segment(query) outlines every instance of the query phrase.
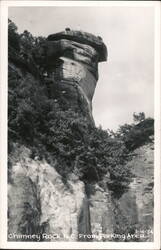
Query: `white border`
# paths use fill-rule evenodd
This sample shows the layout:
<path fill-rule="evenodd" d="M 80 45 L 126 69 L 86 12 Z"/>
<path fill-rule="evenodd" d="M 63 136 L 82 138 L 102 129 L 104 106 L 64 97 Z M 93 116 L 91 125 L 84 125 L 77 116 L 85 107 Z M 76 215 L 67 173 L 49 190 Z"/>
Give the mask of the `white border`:
<path fill-rule="evenodd" d="M 17 249 L 68 249 L 154 249 L 160 249 L 160 220 L 161 216 L 160 211 L 160 179 L 161 175 L 160 170 L 160 149 L 161 135 L 160 126 L 161 122 L 160 117 L 161 113 L 160 108 L 160 61 L 160 23 L 160 2 L 154 1 L 106 1 L 35 1 L 2 1 L 0 3 L 0 12 L 1 36 L 0 51 L 1 55 L 0 62 L 0 119 L 0 154 L 1 158 L 0 163 L 1 170 L 0 179 L 0 198 L 1 202 L 0 211 L 0 248 Z M 128 242 L 124 243 L 116 242 L 89 242 L 91 243 L 83 242 L 32 242 L 8 242 L 7 239 L 7 169 L 7 101 L 7 76 L 8 60 L 7 51 L 8 43 L 7 45 L 8 11 L 8 7 L 13 6 L 83 6 L 111 6 L 150 7 L 154 7 L 155 11 L 155 63 L 154 61 L 155 69 L 155 174 L 154 172 L 155 180 L 154 191 L 155 195 L 154 200 L 155 207 L 154 208 L 154 242 L 133 242 L 135 243 Z"/>

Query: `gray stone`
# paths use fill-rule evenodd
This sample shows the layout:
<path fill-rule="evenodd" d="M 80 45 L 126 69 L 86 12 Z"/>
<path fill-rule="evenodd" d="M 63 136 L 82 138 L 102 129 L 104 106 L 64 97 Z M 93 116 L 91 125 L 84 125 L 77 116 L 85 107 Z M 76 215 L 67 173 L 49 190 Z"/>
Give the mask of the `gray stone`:
<path fill-rule="evenodd" d="M 46 57 L 48 77 L 54 82 L 60 83 L 62 81 L 66 82 L 67 85 L 72 82 L 76 85 L 78 85 L 81 92 L 84 96 L 90 111 L 90 117 L 92 113 L 92 100 L 97 82 L 98 78 L 98 63 L 106 60 L 107 55 L 107 51 L 106 47 L 101 39 L 90 34 L 85 32 L 76 31 L 72 31 L 68 29 L 66 31 L 55 34 L 49 36 L 46 43 Z M 75 100 L 71 98 L 71 101 L 75 102 Z M 59 97 L 61 100 L 61 95 Z"/>

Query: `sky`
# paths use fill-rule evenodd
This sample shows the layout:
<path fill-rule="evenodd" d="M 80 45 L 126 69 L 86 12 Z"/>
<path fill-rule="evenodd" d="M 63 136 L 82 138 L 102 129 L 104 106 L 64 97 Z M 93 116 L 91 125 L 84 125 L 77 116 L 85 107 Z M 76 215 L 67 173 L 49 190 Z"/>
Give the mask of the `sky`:
<path fill-rule="evenodd" d="M 154 12 L 153 7 L 123 7 L 117 6 L 113 7 L 109 6 L 103 7 L 65 7 L 62 6 L 58 7 L 9 7 L 9 17 L 17 26 L 20 33 L 27 30 L 35 36 L 43 36 L 47 37 L 50 34 L 62 31 L 67 27 L 76 30 L 81 30 L 101 36 L 108 49 L 108 61 L 99 64 L 99 78 L 93 100 L 93 114 L 95 122 L 97 126 L 101 125 L 105 129 L 117 130 L 120 125 L 133 122 L 133 112 L 145 112 L 146 117 L 154 117 Z"/>

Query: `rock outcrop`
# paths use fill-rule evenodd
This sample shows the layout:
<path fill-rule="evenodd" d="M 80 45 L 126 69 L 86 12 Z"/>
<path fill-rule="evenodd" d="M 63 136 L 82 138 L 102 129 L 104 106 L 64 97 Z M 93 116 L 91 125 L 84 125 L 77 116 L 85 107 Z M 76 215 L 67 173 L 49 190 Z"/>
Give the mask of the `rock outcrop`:
<path fill-rule="evenodd" d="M 8 240 L 13 241 L 41 241 L 84 241 L 99 240 L 91 238 L 92 230 L 95 235 L 108 231 L 113 232 L 112 228 L 108 227 L 104 221 L 104 216 L 110 217 L 111 208 L 107 209 L 109 205 L 109 196 L 105 195 L 102 190 L 95 193 L 98 187 L 94 185 L 89 188 L 87 196 L 86 191 L 86 186 L 75 173 L 71 173 L 65 183 L 61 176 L 56 170 L 57 159 L 55 159 L 55 163 L 51 166 L 45 159 L 39 160 L 38 157 L 32 158 L 32 153 L 29 147 L 14 143 L 12 151 L 9 157 L 10 161 L 9 171 L 8 208 L 9 219 L 8 230 Z M 49 36 L 42 50 L 45 56 L 46 70 L 43 81 L 47 88 L 49 97 L 55 101 L 66 110 L 70 109 L 84 116 L 94 125 L 94 121 L 92 115 L 92 100 L 98 78 L 98 63 L 107 60 L 107 50 L 101 38 L 85 32 L 67 30 L 66 31 Z M 9 66 L 10 70 L 15 76 L 20 81 L 37 84 L 41 80 L 35 66 L 30 69 L 27 62 L 23 59 L 18 54 L 11 50 L 9 54 Z M 96 209 L 101 206 L 100 210 L 95 214 Z M 32 234 L 36 234 L 35 238 L 30 238 Z"/>
<path fill-rule="evenodd" d="M 153 218 L 153 143 L 145 145 L 136 149 L 132 152 L 133 158 L 128 164 L 133 170 L 135 176 L 128 190 L 119 199 L 112 196 L 107 184 L 109 176 L 105 175 L 100 181 L 97 171 L 93 167 L 93 160 L 88 172 L 88 178 L 81 179 L 80 172 L 75 171 L 74 167 L 77 162 L 77 157 L 67 154 L 63 147 L 72 135 L 71 129 L 62 125 L 62 129 L 66 128 L 68 133 L 65 143 L 61 131 L 55 131 L 54 116 L 59 123 L 59 117 L 55 114 L 58 106 L 58 113 L 71 110 L 76 116 L 76 122 L 73 127 L 77 135 L 76 141 L 79 147 L 81 132 L 85 130 L 79 129 L 79 116 L 83 117 L 94 129 L 94 122 L 92 114 L 92 100 L 98 78 L 98 63 L 102 62 L 107 60 L 107 49 L 101 38 L 85 32 L 69 30 L 68 28 L 64 31 L 56 34 L 50 35 L 40 49 L 45 64 L 43 73 L 40 74 L 39 70 L 31 55 L 27 60 L 9 47 L 9 71 L 11 75 L 9 89 L 10 96 L 9 125 L 9 141 L 12 136 L 12 145 L 9 149 L 8 170 L 8 241 L 153 241 Z M 59 156 L 65 152 L 68 157 L 68 164 L 64 165 L 58 158 L 56 153 L 52 155 L 52 150 L 59 151 Z M 49 138 L 58 133 L 60 139 L 54 149 L 54 141 Z M 71 170 L 66 172 L 65 179 L 59 170 L 66 165 Z M 49 143 L 47 143 L 44 131 L 48 126 L 52 126 L 48 134 Z M 92 148 L 87 143 L 89 154 L 97 149 L 97 145 Z M 128 233 L 139 236 L 128 238 Z M 102 147 L 98 154 L 101 158 Z M 139 237 L 143 233 L 139 230 L 144 231 L 144 237 Z M 88 180 L 96 177 L 94 182 Z M 82 144 L 78 151 L 81 155 L 81 150 Z M 35 123 L 37 127 L 31 128 Z M 41 135 L 41 141 L 37 137 Z M 102 137 L 98 138 L 100 143 Z M 101 164 L 100 169 L 104 171 Z M 20 109 L 18 105 L 23 105 Z M 68 112 L 68 117 L 72 113 Z"/>
<path fill-rule="evenodd" d="M 107 50 L 101 38 L 93 35 L 86 32 L 77 31 L 73 31 L 67 28 L 65 31 L 55 34 L 48 36 L 46 45 L 44 49 L 44 52 L 46 56 L 46 66 L 47 76 L 46 80 L 50 86 L 50 93 L 54 99 L 61 98 L 66 102 L 67 107 L 76 109 L 81 106 L 81 111 L 78 112 L 84 112 L 93 123 L 92 110 L 92 100 L 98 78 L 98 63 L 107 60 Z M 53 90 L 57 89 L 57 93 Z"/>
<path fill-rule="evenodd" d="M 91 234 L 90 227 L 89 210 L 84 183 L 80 181 L 76 175 L 72 174 L 71 175 L 66 183 L 64 183 L 61 176 L 57 172 L 54 167 L 49 165 L 45 160 L 31 159 L 31 151 L 27 148 L 22 146 L 18 149 L 16 144 L 15 147 L 17 152 L 13 151 L 13 156 L 17 155 L 17 159 L 11 160 L 15 162 L 12 167 L 12 173 L 10 177 L 13 181 L 9 186 L 9 190 L 8 191 L 9 195 L 8 199 L 9 203 L 9 240 L 21 241 L 31 240 L 30 236 L 36 233 L 37 237 L 33 240 L 38 241 L 77 241 L 79 237 L 80 232 Z M 13 231 L 16 235 L 14 237 Z M 24 235 L 29 235 L 29 239 L 28 237 Z"/>
<path fill-rule="evenodd" d="M 114 204 L 116 211 L 116 219 L 121 229 L 122 225 L 126 224 L 130 234 L 134 234 L 134 238 L 129 238 L 130 241 L 153 241 L 153 205 L 154 207 L 153 200 L 154 172 L 154 143 L 152 142 L 133 150 L 133 156 L 132 160 L 128 162 L 129 167 L 132 168 L 134 176 L 133 180 L 130 185 L 129 190 L 123 194 L 121 198 Z M 136 235 L 139 238 L 135 238 Z"/>

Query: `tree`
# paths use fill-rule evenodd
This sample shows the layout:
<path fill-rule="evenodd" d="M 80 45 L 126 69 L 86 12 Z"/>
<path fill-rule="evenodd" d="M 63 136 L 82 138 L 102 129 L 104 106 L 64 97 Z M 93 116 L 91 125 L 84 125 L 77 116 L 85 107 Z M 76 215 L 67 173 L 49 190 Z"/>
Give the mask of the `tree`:
<path fill-rule="evenodd" d="M 21 50 L 20 49 L 20 39 L 19 35 L 17 31 L 17 27 L 9 18 L 8 23 L 8 40 L 9 46 L 16 50 L 17 51 Z"/>
<path fill-rule="evenodd" d="M 140 112 L 137 116 L 137 114 L 134 114 L 134 118 L 137 123 L 127 124 L 120 126 L 117 132 L 116 133 L 116 137 L 119 138 L 124 141 L 125 144 L 127 149 L 130 151 L 132 151 L 137 148 L 151 141 L 151 136 L 154 135 L 154 119 L 150 118 L 145 118 L 145 116 L 144 112 Z"/>
<path fill-rule="evenodd" d="M 134 122 L 138 123 L 144 120 L 145 120 L 145 113 L 143 112 L 139 112 L 138 114 L 134 112 L 133 114 L 133 118 Z"/>

